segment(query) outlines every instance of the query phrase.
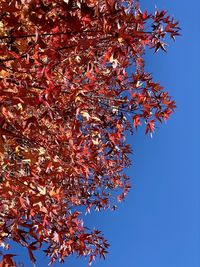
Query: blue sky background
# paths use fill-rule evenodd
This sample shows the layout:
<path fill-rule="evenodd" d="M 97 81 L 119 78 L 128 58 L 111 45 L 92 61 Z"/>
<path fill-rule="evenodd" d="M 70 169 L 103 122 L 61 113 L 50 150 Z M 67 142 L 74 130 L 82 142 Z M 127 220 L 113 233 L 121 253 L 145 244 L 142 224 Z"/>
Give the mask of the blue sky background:
<path fill-rule="evenodd" d="M 131 136 L 129 140 L 133 147 L 134 153 L 132 157 L 133 161 L 133 167 L 127 171 L 132 179 L 132 189 L 125 201 L 119 207 L 117 211 L 111 212 L 96 213 L 86 217 L 87 224 L 103 231 L 111 246 L 106 260 L 96 261 L 93 266 L 100 267 L 200 267 L 200 170 L 198 165 L 200 145 L 199 136 L 200 131 L 199 112 L 200 93 L 199 89 L 200 70 L 199 66 L 200 56 L 199 48 L 200 36 L 200 0 L 181 1 L 157 0 L 145 1 L 141 1 L 142 9 L 154 10 L 155 5 L 160 9 L 165 9 L 179 21 L 182 29 L 182 37 L 178 38 L 176 43 L 170 42 L 167 55 L 162 52 L 155 54 L 148 52 L 146 56 L 146 70 L 152 73 L 155 81 L 159 81 L 170 93 L 177 102 L 177 110 L 166 124 L 160 125 L 152 139 L 144 134 L 141 128 L 136 135 Z M 87 267 L 87 261 L 78 259 L 69 258 L 64 265 L 56 264 L 52 266 L 81 267 Z M 37 266 L 48 266 L 48 262 L 43 255 L 39 255 Z M 26 259 L 25 267 L 33 266 Z M 23 257 L 25 253 L 17 249 L 18 253 Z"/>

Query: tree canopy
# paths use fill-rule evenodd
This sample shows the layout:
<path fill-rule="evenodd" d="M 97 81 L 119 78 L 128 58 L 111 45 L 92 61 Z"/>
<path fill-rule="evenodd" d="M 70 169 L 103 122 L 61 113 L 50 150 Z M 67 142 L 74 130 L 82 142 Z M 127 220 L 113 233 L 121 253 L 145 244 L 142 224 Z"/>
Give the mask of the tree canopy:
<path fill-rule="evenodd" d="M 108 0 L 0 0 L 0 165 L 0 244 L 2 248 L 1 266 L 17 266 L 13 259 L 14 255 L 6 252 L 10 247 L 10 241 L 14 241 L 27 248 L 31 261 L 36 262 L 33 251 L 43 249 L 52 263 L 58 260 L 64 263 L 65 257 L 73 254 L 89 257 L 89 264 L 98 255 L 104 257 L 109 245 L 99 230 L 90 231 L 84 226 L 80 211 L 84 208 L 87 213 L 92 209 L 98 210 L 111 208 L 115 210 L 116 198 L 121 202 L 130 188 L 130 182 L 124 171 L 130 164 L 129 155 L 132 149 L 126 142 L 127 132 L 134 132 L 141 123 L 146 125 L 146 133 L 153 133 L 157 122 L 162 122 L 168 118 L 175 108 L 175 103 L 159 83 L 153 81 L 151 75 L 145 72 L 143 56 L 147 47 L 156 52 L 160 49 L 166 51 L 165 39 L 169 35 L 173 40 L 179 33 L 178 23 L 163 10 L 152 13 L 141 11 L 138 1 Z"/>

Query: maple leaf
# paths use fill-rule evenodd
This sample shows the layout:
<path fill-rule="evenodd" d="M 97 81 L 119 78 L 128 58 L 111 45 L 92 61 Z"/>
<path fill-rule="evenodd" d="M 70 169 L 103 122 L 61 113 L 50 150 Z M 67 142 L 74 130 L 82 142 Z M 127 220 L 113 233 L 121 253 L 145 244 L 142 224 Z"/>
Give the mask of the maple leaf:
<path fill-rule="evenodd" d="M 147 123 L 145 134 L 149 133 L 147 132 L 153 133 L 155 129 L 155 120 L 154 119 L 150 121 Z"/>
<path fill-rule="evenodd" d="M 133 124 L 136 129 L 137 129 L 138 125 L 141 125 L 141 123 L 140 119 L 138 115 L 136 115 L 132 117 L 133 121 Z"/>
<path fill-rule="evenodd" d="M 3 257 L 0 263 L 0 267 L 8 267 L 13 266 L 13 267 L 17 265 L 15 263 L 12 258 L 13 257 L 18 255 L 15 254 L 7 254 L 3 255 Z"/>

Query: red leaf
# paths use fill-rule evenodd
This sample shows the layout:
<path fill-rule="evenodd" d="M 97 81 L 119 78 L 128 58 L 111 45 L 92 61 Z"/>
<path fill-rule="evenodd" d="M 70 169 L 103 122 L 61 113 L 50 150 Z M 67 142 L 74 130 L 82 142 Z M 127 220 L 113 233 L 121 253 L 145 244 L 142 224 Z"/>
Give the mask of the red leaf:
<path fill-rule="evenodd" d="M 138 125 L 141 125 L 140 117 L 137 115 L 136 115 L 132 117 L 135 129 L 136 128 L 137 130 Z"/>
<path fill-rule="evenodd" d="M 150 121 L 147 123 L 145 134 L 149 133 L 147 132 L 153 133 L 155 129 L 155 120 L 154 119 Z"/>
<path fill-rule="evenodd" d="M 16 265 L 14 261 L 13 261 L 12 257 L 17 256 L 14 254 L 7 254 L 3 255 L 3 257 L 0 263 L 0 267 L 12 267 L 10 266 L 15 267 Z"/>
<path fill-rule="evenodd" d="M 34 246 L 30 245 L 28 247 L 28 251 L 31 262 L 35 263 L 36 261 L 35 257 L 34 256 L 32 251 L 36 249 Z"/>

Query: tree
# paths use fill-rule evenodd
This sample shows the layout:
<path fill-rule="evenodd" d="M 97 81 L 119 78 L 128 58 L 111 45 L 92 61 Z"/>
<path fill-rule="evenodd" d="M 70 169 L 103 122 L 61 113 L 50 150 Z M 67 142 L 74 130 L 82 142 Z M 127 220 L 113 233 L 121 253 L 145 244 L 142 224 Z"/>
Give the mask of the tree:
<path fill-rule="evenodd" d="M 80 256 L 89 256 L 89 264 L 98 255 L 105 258 L 108 246 L 100 231 L 95 230 L 90 232 L 83 225 L 80 208 L 84 208 L 88 212 L 92 209 L 100 210 L 115 207 L 116 198 L 121 202 L 130 188 L 130 180 L 123 171 L 130 163 L 128 156 L 131 152 L 131 148 L 126 142 L 125 138 L 128 131 L 134 132 L 143 121 L 146 125 L 146 133 L 153 133 L 157 121 L 162 122 L 168 118 L 175 108 L 175 103 L 158 83 L 153 82 L 151 75 L 145 72 L 143 56 L 147 46 L 156 52 L 160 49 L 166 51 L 164 40 L 168 34 L 173 40 L 179 33 L 178 23 L 165 12 L 156 10 L 154 14 L 140 11 L 138 1 L 128 0 L 61 0 L 1 0 L 0 7 L 1 12 L 0 33 L 1 48 L 0 53 L 0 162 L 1 166 L 0 197 L 0 242 L 3 249 L 9 249 L 9 239 L 27 248 L 31 261 L 35 263 L 33 251 L 44 248 L 52 263 L 57 260 L 64 262 L 64 258 L 74 253 Z M 14 255 L 2 252 L 1 266 L 17 266 L 13 259 Z"/>

